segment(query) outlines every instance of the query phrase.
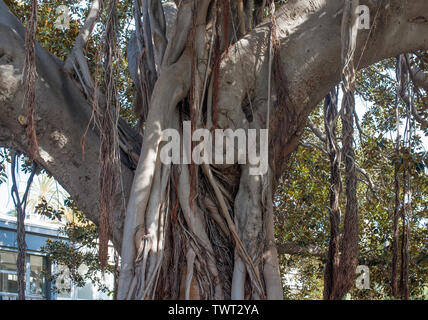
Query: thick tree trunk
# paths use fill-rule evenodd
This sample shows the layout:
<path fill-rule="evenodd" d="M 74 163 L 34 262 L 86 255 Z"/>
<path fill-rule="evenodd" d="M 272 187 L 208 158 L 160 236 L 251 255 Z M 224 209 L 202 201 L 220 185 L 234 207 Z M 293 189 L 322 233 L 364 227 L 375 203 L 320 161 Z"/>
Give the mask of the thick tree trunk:
<path fill-rule="evenodd" d="M 155 86 L 151 104 L 160 108 L 150 108 L 141 155 L 131 193 L 132 171 L 122 166 L 124 193 L 126 197 L 131 194 L 125 226 L 127 232 L 123 233 L 124 213 L 118 192 L 114 217 L 112 237 L 118 247 L 122 241 L 122 268 L 119 298 L 160 298 L 179 294 L 176 288 L 180 286 L 177 275 L 184 275 L 185 296 L 228 298 L 235 292 L 238 298 L 282 298 L 276 250 L 273 245 L 272 193 L 288 158 L 298 144 L 308 114 L 340 79 L 340 29 L 342 1 L 312 0 L 299 1 L 291 0 L 277 11 L 277 37 L 280 42 L 279 72 L 285 82 L 273 84 L 287 94 L 285 105 L 273 94 L 270 127 L 270 176 L 263 176 L 259 179 L 245 176 L 248 167 L 242 166 L 239 171 L 222 168 L 210 168 L 199 173 L 211 195 L 205 204 L 197 203 L 193 207 L 185 200 L 189 198 L 191 173 L 183 166 L 177 171 L 176 167 L 160 166 L 157 153 L 160 129 L 180 127 L 180 120 L 176 105 L 189 92 L 191 58 L 184 52 L 178 62 L 165 66 Z M 36 130 L 39 144 L 39 155 L 36 160 L 52 174 L 70 193 L 90 219 L 97 223 L 97 187 L 99 138 L 96 132 L 90 131 L 86 139 L 85 158 L 81 152 L 80 141 L 89 120 L 90 106 L 76 83 L 62 70 L 64 64 L 37 46 L 37 67 L 39 76 L 37 86 Z M 271 23 L 264 22 L 229 49 L 220 64 L 217 121 L 218 128 L 266 128 L 268 106 L 267 81 L 269 71 L 267 49 Z M 428 12 L 428 2 L 420 0 L 405 4 L 397 0 L 392 0 L 378 8 L 369 2 L 373 20 L 378 11 L 375 27 L 370 31 L 362 31 L 358 41 L 356 54 L 358 68 L 401 53 L 428 48 L 428 23 L 420 22 L 421 13 Z M 20 122 L 22 115 L 21 105 L 22 87 L 20 83 L 24 55 L 23 42 L 24 29 L 10 13 L 4 3 L 0 1 L 0 39 L 9 39 L 0 43 L 0 138 L 2 144 L 26 151 L 24 123 Z M 253 106 L 253 122 L 248 121 L 242 107 L 243 101 L 249 97 Z M 221 227 L 211 223 L 217 213 L 227 222 L 228 230 L 221 231 Z M 228 260 L 231 256 L 235 263 L 220 265 L 213 257 Z M 228 181 L 227 188 L 214 182 L 220 176 Z M 236 252 L 219 252 L 224 242 Z M 160 232 L 146 232 L 155 220 Z M 213 210 L 206 210 L 209 202 L 215 200 Z M 209 212 L 214 216 L 208 220 L 203 212 Z M 180 85 L 168 86 L 179 79 Z M 137 269 L 142 278 L 134 277 Z M 209 170 L 216 171 L 213 180 Z M 176 270 L 175 277 L 171 277 L 171 270 Z M 233 228 L 232 219 L 239 228 Z M 213 241 L 213 231 L 218 242 Z M 147 238 L 148 233 L 157 236 Z M 179 212 L 173 210 L 178 204 Z M 205 208 L 201 213 L 197 208 Z"/>

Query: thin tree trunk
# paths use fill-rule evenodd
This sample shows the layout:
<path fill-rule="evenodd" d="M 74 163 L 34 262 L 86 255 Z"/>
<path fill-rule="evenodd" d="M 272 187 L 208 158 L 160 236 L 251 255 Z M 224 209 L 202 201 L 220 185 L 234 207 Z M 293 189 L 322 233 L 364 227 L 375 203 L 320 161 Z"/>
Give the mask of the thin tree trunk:
<path fill-rule="evenodd" d="M 410 203 L 410 195 L 409 186 L 406 182 L 407 176 L 407 168 L 405 168 L 403 174 L 404 188 L 403 192 L 404 194 L 404 198 L 402 211 L 402 227 L 401 250 L 401 268 L 400 281 L 401 297 L 404 301 L 409 299 L 409 270 L 408 272 L 409 264 L 409 256 L 408 249 L 409 245 L 408 228 L 408 214 Z"/>
<path fill-rule="evenodd" d="M 346 104 L 342 119 L 343 135 L 343 154 L 345 166 L 346 203 L 346 208 L 344 220 L 343 235 L 341 246 L 341 252 L 337 282 L 333 289 L 332 299 L 342 299 L 345 294 L 351 289 L 355 278 L 355 272 L 357 264 L 358 248 L 358 203 L 356 191 L 357 185 L 355 166 L 355 155 L 353 145 L 353 130 L 354 99 L 353 95 L 349 95 L 343 99 L 351 99 Z"/>
<path fill-rule="evenodd" d="M 406 104 L 406 114 L 407 118 L 406 129 L 404 133 L 404 144 L 406 148 L 404 151 L 403 162 L 404 167 L 403 174 L 403 197 L 402 218 L 402 228 L 401 251 L 401 269 L 400 282 L 401 298 L 404 300 L 408 300 L 410 296 L 409 287 L 409 218 L 411 211 L 411 205 L 412 197 L 411 186 L 410 157 L 412 150 L 412 120 L 413 94 L 411 84 L 410 72 L 408 66 L 408 57 L 405 55 L 400 55 L 400 66 L 405 69 L 402 75 L 401 80 L 403 84 L 400 93 L 403 100 Z"/>
<path fill-rule="evenodd" d="M 25 214 L 22 210 L 21 203 L 19 196 L 18 189 L 16 182 L 15 172 L 16 168 L 16 162 L 18 157 L 15 151 L 12 155 L 11 167 L 13 184 L 12 185 L 12 195 L 14 198 L 15 205 L 17 216 L 17 238 L 18 254 L 16 263 L 17 267 L 18 289 L 18 300 L 25 300 L 25 281 L 26 265 L 25 258 L 26 254 L 25 231 Z"/>
<path fill-rule="evenodd" d="M 399 242 L 399 230 L 398 226 L 400 202 L 400 192 L 399 177 L 398 173 L 399 169 L 399 159 L 400 155 L 399 151 L 400 143 L 400 121 L 399 100 L 399 96 L 401 89 L 401 59 L 399 56 L 397 63 L 396 77 L 397 79 L 396 110 L 396 135 L 395 154 L 394 179 L 395 202 L 394 207 L 392 237 L 393 235 L 392 244 L 392 269 L 391 282 L 392 294 L 395 298 L 399 298 L 398 283 L 398 264 Z"/>
<path fill-rule="evenodd" d="M 336 283 L 337 274 L 339 265 L 339 251 L 340 229 L 340 213 L 339 200 L 341 188 L 340 165 L 340 151 L 338 147 L 336 135 L 337 115 L 337 91 L 335 90 L 327 96 L 325 100 L 324 111 L 324 120 L 326 135 L 326 145 L 330 160 L 330 176 L 329 207 L 330 231 L 330 238 L 327 261 L 324 276 L 324 299 L 331 299 L 334 284 Z"/>
<path fill-rule="evenodd" d="M 119 265 L 119 255 L 117 251 L 115 249 L 114 254 L 114 281 L 113 296 L 113 300 L 117 300 L 118 289 L 119 273 L 120 270 Z"/>
<path fill-rule="evenodd" d="M 25 218 L 26 212 L 27 196 L 37 169 L 37 165 L 33 163 L 32 171 L 28 180 L 25 192 L 22 200 L 20 198 L 15 174 L 16 170 L 16 166 L 19 156 L 14 150 L 11 155 L 11 164 L 12 188 L 11 192 L 17 214 L 17 238 L 18 250 L 17 265 L 18 287 L 18 300 L 25 300 L 25 290 L 26 284 L 25 280 L 26 268 L 26 253 L 25 230 Z"/>
<path fill-rule="evenodd" d="M 396 157 L 397 157 L 394 170 L 394 178 L 395 200 L 393 218 L 393 228 L 392 233 L 393 237 L 392 241 L 392 274 L 391 278 L 392 294 L 397 299 L 399 295 L 398 288 L 398 262 L 399 240 L 399 230 L 398 225 L 399 213 L 400 201 L 399 194 L 400 190 L 398 173 L 399 167 L 398 161 L 399 153 L 399 132 L 397 138 Z M 398 132 L 398 127 L 396 131 Z"/>
<path fill-rule="evenodd" d="M 345 168 L 346 202 L 346 209 L 344 218 L 343 233 L 340 246 L 341 251 L 337 275 L 333 284 L 330 299 L 342 299 L 345 294 L 351 289 L 355 278 L 355 272 L 357 264 L 359 231 L 356 169 L 355 166 L 354 137 L 354 125 L 355 103 L 354 94 L 355 72 L 354 57 L 357 40 L 358 29 L 355 15 L 356 9 L 359 4 L 359 0 L 346 0 L 342 20 L 342 58 L 343 72 L 342 76 L 343 86 L 343 94 L 341 115 L 342 123 L 342 149 Z"/>

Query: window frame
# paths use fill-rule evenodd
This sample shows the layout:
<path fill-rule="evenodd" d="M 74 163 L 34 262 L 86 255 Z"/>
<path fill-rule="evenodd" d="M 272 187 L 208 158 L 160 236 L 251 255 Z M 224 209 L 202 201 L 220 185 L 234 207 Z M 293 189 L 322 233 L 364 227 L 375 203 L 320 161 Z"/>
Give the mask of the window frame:
<path fill-rule="evenodd" d="M 50 272 L 49 263 L 47 256 L 38 252 L 31 251 L 27 250 L 25 260 L 26 265 L 25 282 L 25 294 L 26 298 L 31 299 L 45 300 L 49 299 L 50 295 L 50 289 L 49 282 L 45 275 L 42 275 L 43 280 L 42 281 L 41 290 L 42 288 L 42 294 L 35 294 L 31 293 L 30 280 L 31 273 L 31 269 L 30 256 L 36 256 L 42 258 L 42 266 L 43 270 Z M 10 297 L 18 297 L 17 293 L 10 292 L 0 291 L 0 296 L 3 297 L 5 296 Z M 0 247 L 0 252 L 5 252 L 17 254 L 19 252 L 15 249 Z M 17 270 L 8 270 L 0 268 L 0 273 L 5 274 L 10 274 L 17 275 Z"/>

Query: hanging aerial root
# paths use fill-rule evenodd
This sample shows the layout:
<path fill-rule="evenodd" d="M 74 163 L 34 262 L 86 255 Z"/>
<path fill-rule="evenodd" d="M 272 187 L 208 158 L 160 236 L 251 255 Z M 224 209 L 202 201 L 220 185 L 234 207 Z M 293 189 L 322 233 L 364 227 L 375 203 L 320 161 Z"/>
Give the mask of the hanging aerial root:
<path fill-rule="evenodd" d="M 219 275 L 216 263 L 215 254 L 209 237 L 206 231 L 206 222 L 202 211 L 195 202 L 193 207 L 191 208 L 189 204 L 190 188 L 189 180 L 190 176 L 187 165 L 182 165 L 180 173 L 178 195 L 182 212 L 188 227 L 189 242 L 197 256 L 195 263 L 199 263 L 205 269 L 201 272 L 206 276 L 208 280 L 215 284 L 214 286 L 211 285 L 207 288 L 200 287 L 202 293 L 208 297 L 206 298 L 223 299 L 224 297 L 223 290 L 219 282 Z"/>
<path fill-rule="evenodd" d="M 343 236 L 341 246 L 341 252 L 337 280 L 332 289 L 331 299 L 340 299 L 352 288 L 355 277 L 355 272 L 358 261 L 359 219 L 358 215 L 357 188 L 354 144 L 354 120 L 355 106 L 354 91 L 355 75 L 354 56 L 357 42 L 358 26 L 355 13 L 359 2 L 358 0 L 346 0 L 342 21 L 342 63 L 343 67 L 342 76 L 343 85 L 342 114 L 342 133 L 343 157 L 345 165 L 346 207 L 343 229 Z"/>
<path fill-rule="evenodd" d="M 399 212 L 401 203 L 400 198 L 400 183 L 399 179 L 400 155 L 400 110 L 399 105 L 400 99 L 400 95 L 402 91 L 402 61 L 403 55 L 401 55 L 397 58 L 396 69 L 396 95 L 395 99 L 396 125 L 395 155 L 394 164 L 394 194 L 395 192 L 394 210 L 392 220 L 393 224 L 392 231 L 392 256 L 391 279 L 391 288 L 392 294 L 395 298 L 399 298 L 398 277 L 399 246 Z"/>
<path fill-rule="evenodd" d="M 338 117 L 337 100 L 338 90 L 335 89 L 325 98 L 324 111 L 324 123 L 326 135 L 325 141 L 326 147 L 330 160 L 330 179 L 329 202 L 330 238 L 329 242 L 328 255 L 324 273 L 324 299 L 331 299 L 332 290 L 338 276 L 339 256 L 340 224 L 340 204 L 339 202 L 341 190 L 341 177 L 340 173 L 341 153 L 337 143 L 337 138 L 336 134 Z"/>
<path fill-rule="evenodd" d="M 215 26 L 214 30 L 215 34 L 213 58 L 212 85 L 212 130 L 217 129 L 218 115 L 219 87 L 220 65 L 222 58 L 228 52 L 230 41 L 229 35 L 230 29 L 230 5 L 229 0 L 218 0 L 216 3 L 216 13 Z"/>
<path fill-rule="evenodd" d="M 25 51 L 24 72 L 23 70 L 24 78 L 24 82 L 25 90 L 23 104 L 23 110 L 26 106 L 27 113 L 26 126 L 26 135 L 28 143 L 28 155 L 32 161 L 36 158 L 38 151 L 38 145 L 35 127 L 35 123 L 34 119 L 35 115 L 35 84 L 37 76 L 36 65 L 35 41 L 37 22 L 37 9 L 38 5 L 37 0 L 32 0 L 31 15 L 26 27 Z"/>
<path fill-rule="evenodd" d="M 213 176 L 210 168 L 208 164 L 203 164 L 202 167 L 204 173 L 207 177 L 213 189 L 220 207 L 223 216 L 226 221 L 233 239 L 236 245 L 236 249 L 238 253 L 245 265 L 251 280 L 256 289 L 258 294 L 260 298 L 264 298 L 265 295 L 262 282 L 260 278 L 259 273 L 254 264 L 239 236 L 237 231 L 236 226 L 230 215 L 228 210 L 226 204 L 223 194 L 221 192 L 217 182 Z"/>
<path fill-rule="evenodd" d="M 277 35 L 277 23 L 275 15 L 275 5 L 273 0 L 270 6 L 271 22 L 271 38 L 273 54 L 273 63 L 274 67 L 273 70 L 275 81 L 278 98 L 277 96 L 277 100 L 279 105 L 278 112 L 281 112 L 287 114 L 287 118 L 289 123 L 286 123 L 286 127 L 290 129 L 292 120 L 295 119 L 295 112 L 293 108 L 288 108 L 289 96 L 285 84 L 285 78 L 282 73 L 281 64 L 281 59 L 280 42 Z"/>
<path fill-rule="evenodd" d="M 118 70 L 115 64 L 118 60 L 117 43 L 117 0 L 110 0 L 108 10 L 104 44 L 105 98 L 105 104 L 100 105 L 99 121 L 98 119 L 101 138 L 100 155 L 99 190 L 99 257 L 101 268 L 103 271 L 108 261 L 108 247 L 111 209 L 114 205 L 114 197 L 119 180 L 118 175 L 119 170 L 118 147 L 118 135 L 117 130 L 120 106 L 117 98 L 117 87 L 116 82 Z"/>
<path fill-rule="evenodd" d="M 269 158 L 269 164 L 275 174 L 275 179 L 279 178 L 278 174 L 282 172 L 281 168 L 277 168 L 278 163 L 281 163 L 282 156 L 284 149 L 290 147 L 290 143 L 293 144 L 292 140 L 296 137 L 296 133 L 301 119 L 299 119 L 295 109 L 291 107 L 293 103 L 289 94 L 287 86 L 287 80 L 282 69 L 280 43 L 277 33 L 277 23 L 275 15 L 275 5 L 273 0 L 270 6 L 271 30 L 270 44 L 273 55 L 273 63 L 269 62 L 272 69 L 273 77 L 273 83 L 275 88 L 277 97 L 276 102 L 272 107 L 269 123 L 269 144 L 271 149 L 270 154 L 273 154 Z M 280 134 L 275 134 L 275 132 L 280 132 Z M 284 137 L 290 137 L 285 140 Z"/>
<path fill-rule="evenodd" d="M 409 234 L 410 230 L 409 225 L 409 217 L 411 216 L 412 202 L 411 174 L 408 161 L 403 164 L 403 196 L 401 214 L 402 224 L 401 247 L 401 257 L 400 284 L 399 290 L 401 294 L 401 299 L 408 300 L 410 296 L 409 285 Z M 412 137 L 414 129 L 414 125 L 412 119 L 412 114 L 415 109 L 412 86 L 410 85 L 411 81 L 411 73 L 409 59 L 407 55 L 402 55 L 400 61 L 402 63 L 403 71 L 401 76 L 403 82 L 401 87 L 400 96 L 404 100 L 406 107 L 406 129 L 403 136 L 403 144 L 405 155 L 409 156 L 412 148 Z M 419 119 L 413 114 L 415 120 Z"/>

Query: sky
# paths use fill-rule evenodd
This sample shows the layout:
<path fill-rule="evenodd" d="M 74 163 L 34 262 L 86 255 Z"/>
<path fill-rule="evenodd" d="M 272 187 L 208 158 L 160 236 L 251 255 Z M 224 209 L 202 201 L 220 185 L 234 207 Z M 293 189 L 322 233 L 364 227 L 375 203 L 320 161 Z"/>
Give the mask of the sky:
<path fill-rule="evenodd" d="M 0 214 L 4 214 L 10 211 L 15 209 L 14 203 L 11 194 L 12 179 L 11 178 L 11 165 L 5 162 L 6 166 L 6 170 L 8 177 L 5 183 L 0 184 Z M 30 173 L 25 173 L 20 170 L 18 170 L 16 174 L 16 178 L 18 187 L 18 191 L 21 196 L 25 191 L 26 186 Z M 64 189 L 62 188 L 60 184 L 53 180 L 51 184 L 51 187 L 56 189 L 54 193 L 50 196 L 62 204 L 64 199 L 64 194 L 68 195 Z M 38 192 L 37 189 L 40 189 L 41 183 L 44 177 L 48 177 L 45 173 L 38 176 L 35 176 L 33 182 L 32 187 L 30 191 Z M 17 166 L 19 169 L 21 166 L 21 162 Z"/>
<path fill-rule="evenodd" d="M 5 213 L 9 211 L 14 209 L 14 205 L 11 194 L 11 185 L 12 187 L 11 178 L 11 165 L 5 161 L 6 166 L 6 170 L 8 177 L 6 181 L 0 185 L 0 214 Z M 26 179 L 28 179 L 29 175 L 22 172 L 18 170 L 16 177 L 18 188 L 19 193 L 21 194 L 25 191 L 26 183 Z"/>

